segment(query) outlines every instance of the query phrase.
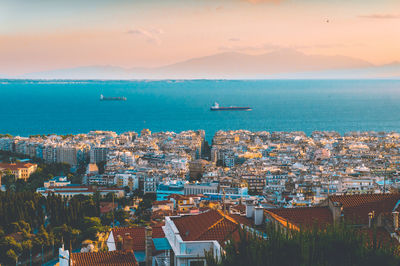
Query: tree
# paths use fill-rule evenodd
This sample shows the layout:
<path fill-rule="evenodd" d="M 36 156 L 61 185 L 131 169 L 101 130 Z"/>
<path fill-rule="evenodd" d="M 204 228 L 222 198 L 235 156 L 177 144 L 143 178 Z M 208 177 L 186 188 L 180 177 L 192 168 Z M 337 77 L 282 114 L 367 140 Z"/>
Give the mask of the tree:
<path fill-rule="evenodd" d="M 372 229 L 374 233 L 374 237 L 366 237 L 363 232 L 353 227 L 342 224 L 340 225 L 329 226 L 323 229 L 315 228 L 300 231 L 278 228 L 270 223 L 263 232 L 248 231 L 238 228 L 240 237 L 238 241 L 228 241 L 223 249 L 225 251 L 219 259 L 215 258 L 213 253 L 206 253 L 207 264 L 211 266 L 240 265 L 297 265 L 301 266 L 312 265 L 330 266 L 339 265 L 400 265 L 400 258 L 396 253 L 395 247 L 399 244 L 398 243 L 393 246 L 384 244 L 376 239 L 376 230 Z"/>
<path fill-rule="evenodd" d="M 99 173 L 100 174 L 104 174 L 105 169 L 106 161 L 100 161 L 102 162 L 98 162 L 97 165 Z"/>
<path fill-rule="evenodd" d="M 66 245 L 67 247 L 69 243 L 72 246 L 74 246 L 78 239 L 81 234 L 81 231 L 77 229 L 72 228 L 71 226 L 67 226 L 66 224 L 61 225 L 61 226 L 54 228 L 56 239 L 62 240 L 63 243 L 68 244 Z"/>
<path fill-rule="evenodd" d="M 5 264 L 11 265 L 12 264 L 17 262 L 18 258 L 18 256 L 14 250 L 10 249 L 6 252 L 6 257 L 4 258 L 5 260 L 4 259 Z"/>
<path fill-rule="evenodd" d="M 15 263 L 17 258 L 17 254 L 20 254 L 22 251 L 22 246 L 21 244 L 16 242 L 16 240 L 12 237 L 8 236 L 1 239 L 0 240 L 0 254 L 6 254 L 6 256 L 0 256 L 0 262 L 1 262 L 7 265 Z"/>
<path fill-rule="evenodd" d="M 0 176 L 2 176 L 1 184 L 5 185 L 7 189 L 15 182 L 15 175 L 13 175 L 9 169 L 8 169 L 0 173 Z"/>
<path fill-rule="evenodd" d="M 103 226 L 99 217 L 84 217 L 84 221 L 82 229 L 84 238 L 87 239 L 96 240 L 97 238 L 97 233 L 102 232 L 107 230 L 107 227 Z"/>

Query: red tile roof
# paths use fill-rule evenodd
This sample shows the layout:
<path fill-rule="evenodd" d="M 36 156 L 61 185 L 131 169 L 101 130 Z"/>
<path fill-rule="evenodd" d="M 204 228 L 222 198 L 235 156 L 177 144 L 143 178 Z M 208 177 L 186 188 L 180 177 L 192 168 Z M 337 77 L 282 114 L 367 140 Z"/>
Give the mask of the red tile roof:
<path fill-rule="evenodd" d="M 333 219 L 331 211 L 328 207 L 301 207 L 297 208 L 286 208 L 270 209 L 266 212 L 270 212 L 299 227 L 310 227 L 316 224 L 320 226 L 325 226 L 325 225 L 333 223 Z"/>
<path fill-rule="evenodd" d="M 239 225 L 243 223 L 238 218 L 234 216 L 225 214 L 221 211 L 213 210 L 208 211 L 197 215 L 190 215 L 178 217 L 173 217 L 172 219 L 179 232 L 181 237 L 185 241 L 216 240 L 220 242 L 221 244 L 227 240 L 232 237 L 235 239 L 238 233 Z"/>
<path fill-rule="evenodd" d="M 173 204 L 173 202 L 169 200 L 164 200 L 160 201 L 155 201 L 151 204 L 154 206 L 155 205 L 162 205 L 169 204 Z"/>
<path fill-rule="evenodd" d="M 230 215 L 233 219 L 239 223 L 250 227 L 254 226 L 254 220 L 250 218 L 248 218 L 245 216 L 237 214 L 230 214 Z"/>
<path fill-rule="evenodd" d="M 102 214 L 107 213 L 118 207 L 118 204 L 116 203 L 113 204 L 112 202 L 100 202 L 100 213 Z"/>
<path fill-rule="evenodd" d="M 98 265 L 106 265 L 113 266 L 111 265 L 128 266 L 137 266 L 138 264 L 132 251 L 111 251 L 107 252 L 97 252 L 75 253 L 71 253 L 71 266 L 78 266 L 83 265 L 81 266 Z"/>
<path fill-rule="evenodd" d="M 171 216 L 175 213 L 174 212 L 173 210 L 156 210 L 158 211 L 153 211 L 151 215 L 151 219 L 154 220 L 159 219 L 163 219 L 167 216 Z"/>
<path fill-rule="evenodd" d="M 166 197 L 169 199 L 170 199 L 172 198 L 176 200 L 185 200 L 190 198 L 183 195 L 177 194 L 172 194 Z"/>
<path fill-rule="evenodd" d="M 343 208 L 344 219 L 347 221 L 351 221 L 357 223 L 364 224 L 368 224 L 369 219 L 368 214 L 371 212 L 375 212 L 375 218 L 380 214 L 387 215 L 391 215 L 391 213 L 400 199 L 400 194 L 361 194 L 359 195 L 352 195 L 334 196 L 330 197 L 330 201 L 335 202 L 339 202 L 342 204 Z"/>
<path fill-rule="evenodd" d="M 17 170 L 21 168 L 28 168 L 33 166 L 37 164 L 27 163 L 18 162 L 14 163 L 4 163 L 0 162 L 0 168 L 12 170 Z"/>
<path fill-rule="evenodd" d="M 145 227 L 122 227 L 120 228 L 116 228 L 112 229 L 113 237 L 114 235 L 114 240 L 116 240 L 118 235 L 122 237 L 123 238 L 127 236 L 128 233 L 130 235 L 129 236 L 133 238 L 133 251 L 144 251 L 145 249 Z M 152 238 L 164 238 L 165 236 L 161 226 L 153 226 L 152 229 Z M 154 250 L 154 245 L 153 248 Z"/>
<path fill-rule="evenodd" d="M 333 202 L 341 202 L 344 208 L 358 206 L 366 203 L 375 202 L 387 199 L 395 199 L 400 200 L 400 194 L 396 194 L 390 193 L 392 194 L 362 194 L 348 195 L 332 196 L 328 199 Z"/>

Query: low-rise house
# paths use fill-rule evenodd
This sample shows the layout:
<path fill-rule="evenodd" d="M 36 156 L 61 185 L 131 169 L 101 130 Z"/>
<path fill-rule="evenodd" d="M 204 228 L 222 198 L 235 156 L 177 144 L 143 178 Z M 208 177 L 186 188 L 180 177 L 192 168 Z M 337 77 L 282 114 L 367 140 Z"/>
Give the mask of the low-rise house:
<path fill-rule="evenodd" d="M 6 173 L 9 170 L 11 174 L 15 176 L 15 179 L 22 179 L 26 181 L 30 176 L 33 172 L 35 172 L 37 168 L 37 164 L 27 163 L 18 162 L 16 163 L 1 163 L 0 161 L 0 177 Z"/>
<path fill-rule="evenodd" d="M 132 251 L 117 251 L 95 252 L 89 252 L 71 253 L 70 255 L 68 250 L 64 250 L 64 248 L 60 248 L 59 253 L 59 266 L 78 266 L 101 265 L 108 265 L 135 266 L 139 265 Z"/>
<path fill-rule="evenodd" d="M 296 208 L 283 208 L 264 210 L 265 214 L 268 220 L 274 223 L 283 227 L 288 227 L 293 229 L 308 228 L 315 226 L 323 227 L 329 224 L 333 224 L 333 216 L 329 207 L 300 207 Z"/>
<path fill-rule="evenodd" d="M 66 186 L 71 184 L 70 180 L 69 182 L 66 176 L 58 176 L 53 178 L 48 181 L 44 182 L 44 188 L 55 187 L 61 187 Z"/>
<path fill-rule="evenodd" d="M 238 239 L 241 226 L 247 226 L 253 223 L 252 221 L 240 215 L 233 215 L 217 210 L 210 210 L 196 215 L 190 215 L 171 217 L 166 217 L 165 224 L 163 228 L 166 237 L 171 247 L 171 265 L 179 266 L 188 265 L 206 265 L 205 256 L 205 251 L 213 252 L 214 255 L 218 257 L 221 255 L 222 248 L 229 239 Z"/>
<path fill-rule="evenodd" d="M 172 201 L 166 200 L 162 200 L 164 201 L 154 201 L 152 204 L 152 212 L 160 210 L 167 211 L 172 211 L 174 208 L 174 203 Z"/>
<path fill-rule="evenodd" d="M 150 262 L 145 265 L 161 265 L 156 263 L 158 260 L 162 260 L 167 257 L 169 262 L 170 250 L 171 248 L 166 239 L 163 230 L 161 226 L 154 226 L 152 227 L 142 227 L 116 228 L 112 229 L 107 240 L 107 244 L 109 251 L 113 251 L 120 250 L 133 252 L 135 258 L 138 263 Z"/>
<path fill-rule="evenodd" d="M 188 183 L 184 184 L 184 194 L 187 195 L 197 194 L 212 193 L 218 193 L 219 191 L 219 183 L 215 182 L 210 182 L 212 183 Z"/>
<path fill-rule="evenodd" d="M 77 195 L 92 196 L 95 192 L 99 192 L 101 196 L 105 196 L 109 193 L 112 193 L 118 198 L 124 197 L 125 193 L 124 189 L 120 188 L 116 188 L 98 187 L 97 188 L 89 186 L 85 186 L 70 184 L 71 185 L 62 186 L 56 187 L 58 186 L 43 187 L 36 190 L 37 193 L 41 193 L 43 196 L 47 196 L 51 194 L 59 195 L 64 198 L 69 199 Z"/>
<path fill-rule="evenodd" d="M 174 204 L 174 209 L 180 212 L 184 212 L 188 211 L 192 208 L 196 207 L 196 204 L 193 198 L 194 197 L 185 196 L 177 194 L 173 194 L 167 197 L 167 198 L 173 202 Z"/>
<path fill-rule="evenodd" d="M 314 226 L 322 227 L 335 223 L 344 222 L 348 224 L 352 224 L 354 228 L 367 229 L 375 227 L 389 235 L 397 241 L 400 242 L 399 226 L 400 194 L 364 194 L 360 195 L 351 195 L 331 196 L 320 205 L 322 206 L 298 208 L 289 208 L 269 209 L 263 210 L 268 221 L 285 228 L 289 228 L 297 230 L 301 228 L 310 228 Z"/>

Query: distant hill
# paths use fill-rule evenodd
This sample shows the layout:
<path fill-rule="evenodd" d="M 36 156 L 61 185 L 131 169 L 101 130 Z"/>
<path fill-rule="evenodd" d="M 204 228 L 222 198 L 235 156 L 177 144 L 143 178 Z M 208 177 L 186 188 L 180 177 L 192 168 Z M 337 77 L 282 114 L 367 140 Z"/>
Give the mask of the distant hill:
<path fill-rule="evenodd" d="M 129 69 L 113 66 L 91 66 L 56 70 L 43 72 L 31 73 L 19 76 L 19 78 L 66 79 L 181 79 L 206 78 L 247 79 L 284 78 L 381 78 L 400 77 L 400 63 L 396 62 L 386 65 L 380 66 L 376 66 L 366 61 L 360 59 L 343 56 L 308 55 L 292 49 L 281 49 L 269 53 L 258 55 L 251 55 L 233 52 L 221 53 L 209 56 L 195 58 L 173 64 L 155 68 L 139 68 Z"/>
<path fill-rule="evenodd" d="M 331 56 L 309 55 L 290 49 L 284 49 L 261 55 L 250 55 L 239 53 L 223 53 L 210 56 L 192 59 L 160 68 L 156 71 L 171 75 L 178 75 L 178 73 L 185 76 L 190 76 L 195 78 L 199 78 L 203 76 L 212 77 L 217 77 L 256 78 L 261 78 L 272 74 L 311 71 L 351 68 L 369 67 L 373 65 L 363 60 L 340 56 Z"/>

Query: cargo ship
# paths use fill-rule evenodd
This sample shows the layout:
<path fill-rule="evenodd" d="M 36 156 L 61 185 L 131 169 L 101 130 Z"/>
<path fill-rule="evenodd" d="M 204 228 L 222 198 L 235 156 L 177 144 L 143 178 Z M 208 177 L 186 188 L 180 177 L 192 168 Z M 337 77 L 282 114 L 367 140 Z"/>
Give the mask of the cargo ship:
<path fill-rule="evenodd" d="M 100 100 L 103 101 L 125 101 L 128 99 L 125 97 L 105 97 L 102 95 L 100 95 Z"/>
<path fill-rule="evenodd" d="M 250 111 L 253 110 L 249 107 L 239 107 L 237 106 L 221 107 L 216 101 L 213 106 L 210 107 L 210 110 L 213 111 Z"/>

